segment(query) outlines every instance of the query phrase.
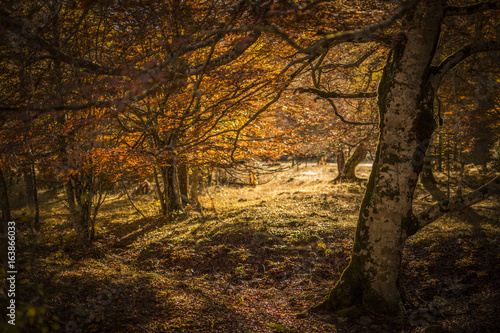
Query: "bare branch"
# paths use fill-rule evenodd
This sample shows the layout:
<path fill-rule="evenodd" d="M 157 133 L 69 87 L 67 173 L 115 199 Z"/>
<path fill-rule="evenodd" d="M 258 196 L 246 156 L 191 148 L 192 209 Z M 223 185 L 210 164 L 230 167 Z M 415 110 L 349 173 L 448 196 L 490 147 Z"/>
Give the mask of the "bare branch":
<path fill-rule="evenodd" d="M 368 39 L 372 38 L 373 34 L 391 25 L 410 11 L 414 9 L 420 0 L 410 0 L 403 5 L 393 14 L 386 20 L 369 25 L 362 29 L 358 29 L 344 32 L 340 32 L 326 35 L 324 39 L 312 45 L 306 49 L 306 53 L 314 53 L 319 49 L 327 47 L 334 43 L 351 41 Z"/>
<path fill-rule="evenodd" d="M 365 92 L 351 93 L 329 92 L 314 88 L 299 88 L 294 91 L 300 93 L 311 93 L 319 97 L 327 99 L 328 98 L 349 98 L 347 99 L 356 98 L 370 98 L 377 97 L 377 92 Z"/>
<path fill-rule="evenodd" d="M 189 68 L 185 73 L 189 75 L 194 75 L 199 74 L 204 71 L 205 68 L 209 69 L 221 66 L 227 64 L 231 62 L 237 58 L 242 54 L 252 45 L 257 41 L 261 34 L 260 32 L 252 32 L 243 41 L 239 43 L 229 50 L 220 56 L 209 61 L 208 64 L 203 63 Z"/>
<path fill-rule="evenodd" d="M 500 194 L 500 175 L 499 175 L 493 179 L 493 180 L 474 191 L 464 195 L 457 195 L 442 201 L 428 208 L 413 218 L 413 226 L 409 234 L 413 234 L 420 229 L 431 223 L 448 212 L 457 211 L 461 210 L 477 203 L 487 198 L 493 194 Z"/>
<path fill-rule="evenodd" d="M 331 106 L 336 116 L 343 122 L 347 124 L 359 126 L 359 125 L 363 126 L 372 125 L 376 125 L 379 123 L 373 122 L 355 122 L 347 120 L 339 113 L 337 108 L 334 102 L 329 99 L 326 99 L 327 101 Z"/>
<path fill-rule="evenodd" d="M 365 53 L 358 59 L 354 62 L 347 64 L 331 64 L 323 65 L 318 68 L 322 69 L 326 69 L 343 68 L 349 68 L 358 67 L 367 59 L 376 52 L 377 48 L 372 48 L 374 49 L 369 50 Z"/>
<path fill-rule="evenodd" d="M 442 61 L 440 65 L 431 68 L 431 72 L 430 81 L 433 84 L 434 88 L 437 88 L 443 78 L 447 73 L 461 62 L 470 56 L 478 53 L 490 51 L 500 51 L 500 41 L 484 41 L 482 42 L 476 43 L 465 46 Z"/>
<path fill-rule="evenodd" d="M 23 106 L 18 106 L 0 105 L 0 111 L 8 112 L 29 111 L 45 112 L 50 111 L 57 111 L 61 110 L 70 111 L 74 111 L 86 109 L 92 107 L 108 107 L 112 105 L 115 101 L 96 101 L 87 103 L 79 104 L 72 104 L 68 105 L 60 104 L 62 105 L 44 106 L 29 105 Z"/>
<path fill-rule="evenodd" d="M 95 73 L 109 75 L 123 75 L 123 68 L 111 68 L 102 66 L 94 62 L 84 59 L 76 58 L 61 51 L 44 39 L 39 36 L 29 32 L 27 27 L 9 16 L 7 13 L 0 8 L 0 22 L 7 24 L 12 32 L 28 40 L 49 53 L 50 55 L 63 62 L 77 67 L 87 69 Z"/>

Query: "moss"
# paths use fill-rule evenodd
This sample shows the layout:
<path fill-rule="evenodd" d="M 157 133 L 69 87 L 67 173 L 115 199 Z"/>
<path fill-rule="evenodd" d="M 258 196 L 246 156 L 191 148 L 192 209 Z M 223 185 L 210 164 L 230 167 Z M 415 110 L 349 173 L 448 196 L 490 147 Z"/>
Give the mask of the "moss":
<path fill-rule="evenodd" d="M 395 303 L 390 302 L 385 299 L 381 297 L 372 289 L 369 287 L 365 289 L 363 296 L 363 300 L 362 305 L 363 309 L 377 313 L 386 314 L 399 314 L 400 310 L 399 302 Z"/>
<path fill-rule="evenodd" d="M 336 311 L 336 313 L 335 313 L 337 317 L 345 319 L 353 319 L 359 317 L 362 313 L 361 309 L 358 306 L 355 305 Z"/>
<path fill-rule="evenodd" d="M 303 312 L 296 313 L 295 316 L 296 319 L 302 319 L 307 318 L 308 314 L 308 311 L 301 311 Z"/>
<path fill-rule="evenodd" d="M 275 332 L 284 332 L 288 331 L 288 329 L 282 325 L 280 324 L 271 323 L 267 326 Z"/>
<path fill-rule="evenodd" d="M 425 238 L 416 241 L 412 243 L 413 246 L 417 248 L 425 248 L 431 246 L 435 241 L 431 239 L 427 238 Z"/>

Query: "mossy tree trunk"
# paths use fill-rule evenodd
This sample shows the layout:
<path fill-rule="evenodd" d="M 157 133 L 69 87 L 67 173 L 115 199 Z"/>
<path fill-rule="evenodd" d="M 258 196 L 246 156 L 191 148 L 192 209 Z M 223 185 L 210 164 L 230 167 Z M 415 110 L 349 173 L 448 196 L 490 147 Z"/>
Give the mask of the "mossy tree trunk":
<path fill-rule="evenodd" d="M 360 208 L 353 250 L 350 263 L 335 286 L 330 292 L 326 300 L 313 309 L 333 311 L 355 305 L 367 310 L 382 313 L 393 313 L 398 312 L 401 296 L 397 287 L 403 248 L 413 221 L 412 204 L 414 190 L 423 165 L 423 157 L 434 128 L 433 110 L 434 90 L 427 80 L 438 39 L 443 10 L 441 1 L 430 1 L 424 1 L 412 17 L 415 24 L 404 34 L 398 36 L 379 85 L 378 102 L 380 117 L 380 132 L 376 155 L 366 192 Z"/>
<path fill-rule="evenodd" d="M 162 214 L 167 217 L 171 214 L 176 211 L 183 210 L 183 206 L 182 201 L 178 178 L 178 169 L 177 158 L 173 158 L 169 166 L 164 166 L 160 167 L 160 174 L 162 179 L 162 185 L 160 182 L 156 176 L 157 191 L 160 201 L 162 209 Z M 163 190 L 160 186 L 163 185 Z"/>
<path fill-rule="evenodd" d="M 93 242 L 95 235 L 95 223 L 98 212 L 105 199 L 106 195 L 100 179 L 92 174 L 84 174 L 80 173 L 71 177 L 64 184 L 72 222 L 79 235 L 79 239 L 84 245 L 89 245 Z"/>

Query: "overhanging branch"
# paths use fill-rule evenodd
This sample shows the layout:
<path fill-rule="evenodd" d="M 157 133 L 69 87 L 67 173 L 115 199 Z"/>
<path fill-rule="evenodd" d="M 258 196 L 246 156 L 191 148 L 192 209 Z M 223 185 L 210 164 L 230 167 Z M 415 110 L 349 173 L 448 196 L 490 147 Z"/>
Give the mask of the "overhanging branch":
<path fill-rule="evenodd" d="M 428 208 L 424 211 L 414 217 L 413 226 L 409 232 L 410 236 L 420 229 L 433 222 L 448 212 L 457 211 L 461 210 L 477 203 L 487 198 L 493 194 L 500 194 L 500 175 L 499 175 L 493 179 L 493 180 L 474 191 L 464 195 L 457 195 L 442 201 Z"/>
<path fill-rule="evenodd" d="M 482 42 L 476 43 L 465 46 L 442 61 L 440 65 L 431 68 L 431 72 L 430 81 L 436 89 L 443 78 L 447 73 L 461 62 L 466 59 L 472 55 L 483 52 L 494 51 L 500 51 L 500 41 L 486 41 Z"/>
<path fill-rule="evenodd" d="M 358 29 L 349 31 L 330 34 L 326 35 L 324 39 L 308 47 L 306 51 L 308 53 L 312 53 L 321 48 L 327 47 L 333 43 L 344 42 L 367 39 L 371 38 L 375 33 L 381 31 L 381 30 L 390 26 L 407 13 L 415 8 L 419 2 L 419 0 L 409 0 L 387 19 L 383 21 L 369 25 L 362 29 Z"/>
<path fill-rule="evenodd" d="M 93 102 L 79 104 L 71 104 L 67 105 L 61 104 L 62 105 L 44 106 L 29 105 L 23 106 L 0 105 L 0 111 L 7 112 L 32 111 L 42 112 L 55 111 L 62 111 L 60 110 L 69 111 L 76 111 L 86 109 L 92 107 L 108 107 L 112 105 L 115 101 L 97 101 Z"/>
<path fill-rule="evenodd" d="M 345 98 L 349 99 L 360 98 L 370 98 L 377 97 L 377 92 L 368 92 L 348 93 L 332 92 L 320 90 L 321 89 L 311 88 L 299 88 L 294 91 L 300 93 L 310 93 L 322 98 Z"/>
<path fill-rule="evenodd" d="M 122 68 L 111 68 L 102 66 L 94 62 L 84 59 L 76 58 L 63 52 L 41 37 L 28 31 L 27 27 L 9 16 L 7 13 L 0 8 L 0 21 L 7 25 L 13 33 L 22 37 L 46 51 L 53 57 L 65 63 L 81 68 L 89 70 L 95 73 L 109 75 L 123 75 L 124 71 Z"/>

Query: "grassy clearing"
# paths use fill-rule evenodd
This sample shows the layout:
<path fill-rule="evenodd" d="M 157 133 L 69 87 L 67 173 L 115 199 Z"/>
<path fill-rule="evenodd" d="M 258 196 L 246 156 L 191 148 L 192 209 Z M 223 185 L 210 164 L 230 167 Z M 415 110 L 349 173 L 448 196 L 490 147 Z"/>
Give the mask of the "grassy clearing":
<path fill-rule="evenodd" d="M 349 321 L 328 317 L 309 316 L 297 320 L 296 314 L 320 301 L 324 292 L 333 285 L 347 265 L 359 206 L 364 190 L 363 184 L 330 184 L 336 173 L 332 165 L 309 165 L 260 179 L 261 185 L 254 187 L 212 187 L 200 198 L 208 216 L 204 220 L 194 211 L 168 222 L 157 216 L 158 209 L 148 195 L 134 198 L 135 203 L 147 218 L 140 216 L 123 197 L 111 196 L 102 208 L 98 223 L 98 237 L 93 248 L 85 249 L 78 246 L 68 224 L 61 193 L 42 193 L 42 232 L 36 236 L 21 225 L 28 222 L 26 209 L 19 207 L 14 217 L 25 230 L 20 233 L 21 301 L 19 318 L 28 325 L 20 331 L 75 332 L 365 332 L 421 332 L 430 324 L 439 324 L 451 332 L 495 332 L 499 313 L 500 278 L 499 203 L 492 198 L 462 213 L 444 217 L 409 239 L 405 250 L 402 281 L 406 294 L 405 313 L 397 319 L 366 315 Z M 433 197 L 420 185 L 416 194 L 418 210 L 433 202 Z M 358 169 L 358 176 L 368 177 L 369 166 Z"/>

